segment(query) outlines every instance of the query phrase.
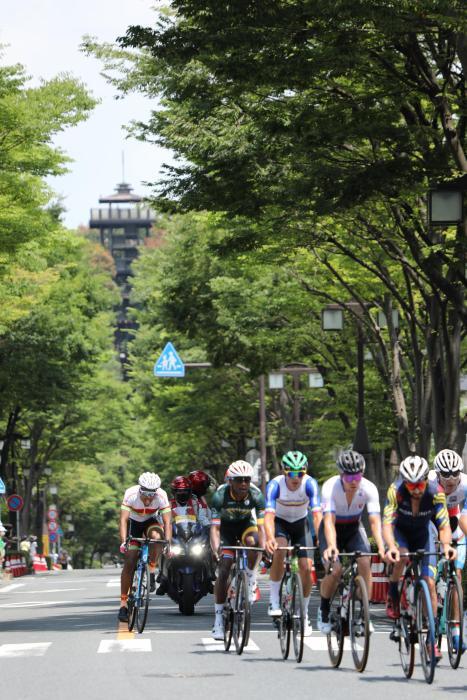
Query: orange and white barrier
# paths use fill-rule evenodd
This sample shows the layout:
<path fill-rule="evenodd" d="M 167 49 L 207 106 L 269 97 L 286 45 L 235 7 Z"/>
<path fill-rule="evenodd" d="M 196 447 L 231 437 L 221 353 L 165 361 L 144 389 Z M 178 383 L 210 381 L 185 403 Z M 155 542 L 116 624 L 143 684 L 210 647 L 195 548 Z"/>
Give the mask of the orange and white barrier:
<path fill-rule="evenodd" d="M 371 602 L 378 603 L 386 602 L 388 593 L 389 581 L 386 572 L 386 564 L 380 560 L 379 554 L 371 557 L 371 571 L 373 584 L 372 589 L 372 595 Z"/>
<path fill-rule="evenodd" d="M 48 569 L 46 561 L 44 556 L 38 555 L 34 555 L 33 558 L 33 568 L 36 573 L 39 572 L 44 572 L 48 571 Z"/>
<path fill-rule="evenodd" d="M 15 577 L 26 575 L 28 571 L 25 559 L 21 556 L 17 555 L 7 555 L 5 559 L 5 573 L 10 574 Z"/>

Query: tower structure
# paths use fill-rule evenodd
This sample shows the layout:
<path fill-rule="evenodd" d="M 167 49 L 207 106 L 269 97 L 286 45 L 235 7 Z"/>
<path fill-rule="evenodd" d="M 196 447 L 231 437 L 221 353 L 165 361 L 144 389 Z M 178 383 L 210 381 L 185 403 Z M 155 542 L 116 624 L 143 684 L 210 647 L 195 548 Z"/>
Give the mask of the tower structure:
<path fill-rule="evenodd" d="M 98 231 L 101 244 L 110 252 L 115 263 L 116 275 L 116 282 L 121 292 L 121 301 L 118 309 L 117 324 L 115 339 L 117 349 L 123 366 L 126 359 L 127 351 L 127 345 L 131 332 L 136 326 L 135 322 L 128 317 L 128 310 L 131 287 L 132 263 L 138 256 L 140 246 L 145 244 L 150 234 L 151 228 L 155 220 L 155 214 L 153 210 L 142 202 L 142 197 L 134 193 L 128 183 L 123 182 L 118 185 L 114 194 L 99 198 L 99 203 L 106 206 L 91 209 L 89 227 Z"/>

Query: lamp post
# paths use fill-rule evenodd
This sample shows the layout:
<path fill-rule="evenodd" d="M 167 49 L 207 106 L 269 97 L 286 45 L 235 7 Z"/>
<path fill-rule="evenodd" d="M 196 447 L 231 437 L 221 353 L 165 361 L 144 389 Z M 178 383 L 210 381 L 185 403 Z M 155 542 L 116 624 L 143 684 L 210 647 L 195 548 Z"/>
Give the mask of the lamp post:
<path fill-rule="evenodd" d="M 309 376 L 309 388 L 320 388 L 324 386 L 324 381 L 322 376 L 316 367 L 311 367 L 303 363 L 291 363 L 271 372 L 268 376 L 269 388 L 273 390 L 282 390 L 284 387 L 284 376 L 288 374 L 292 375 L 294 392 L 293 405 L 293 419 L 294 439 L 295 447 L 298 446 L 300 435 L 300 403 L 299 399 L 300 383 L 300 375 L 305 374 Z"/>
<path fill-rule="evenodd" d="M 357 414 L 357 422 L 353 448 L 366 457 L 370 455 L 371 450 L 365 418 L 364 387 L 364 337 L 362 323 L 360 318 L 363 313 L 362 305 L 357 302 L 348 302 L 340 304 L 330 304 L 322 310 L 322 328 L 326 331 L 342 331 L 344 327 L 344 317 L 343 308 L 351 308 L 357 316 Z"/>

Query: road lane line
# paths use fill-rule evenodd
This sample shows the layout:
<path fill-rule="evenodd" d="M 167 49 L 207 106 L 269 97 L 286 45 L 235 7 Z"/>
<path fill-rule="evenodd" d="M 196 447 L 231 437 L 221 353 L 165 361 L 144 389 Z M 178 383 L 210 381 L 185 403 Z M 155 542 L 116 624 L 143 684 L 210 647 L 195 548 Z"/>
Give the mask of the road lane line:
<path fill-rule="evenodd" d="M 102 640 L 99 645 L 97 653 L 128 652 L 152 652 L 152 646 L 151 639 L 138 637 L 138 639 L 128 639 L 106 640 Z"/>
<path fill-rule="evenodd" d="M 220 640 L 215 640 L 210 637 L 208 638 L 202 638 L 201 640 L 203 644 L 206 651 L 220 651 L 224 652 L 224 642 Z M 244 648 L 244 652 L 248 652 L 259 651 L 259 647 L 257 646 L 255 642 L 250 639 L 247 646 Z M 234 646 L 232 641 L 232 645 L 234 649 Z"/>
<path fill-rule="evenodd" d="M 121 583 L 121 581 L 120 577 L 116 578 L 113 578 L 109 579 L 106 585 L 106 587 L 119 587 Z"/>
<path fill-rule="evenodd" d="M 57 592 L 66 592 L 75 591 L 88 590 L 85 588 L 65 588 L 61 589 L 57 588 L 58 589 L 52 589 L 36 590 L 28 591 L 28 595 L 31 594 L 54 593 Z"/>
<path fill-rule="evenodd" d="M 313 651 L 328 651 L 327 638 L 324 636 L 316 637 L 310 637 L 304 639 L 304 644 Z M 344 639 L 344 651 L 351 651 L 350 639 Z M 357 645 L 360 649 L 362 648 L 358 645 Z"/>
<path fill-rule="evenodd" d="M 22 587 L 26 584 L 22 583 L 16 583 L 14 584 L 10 584 L 4 587 L 0 588 L 0 593 L 6 593 L 11 591 L 17 588 Z"/>
<path fill-rule="evenodd" d="M 1 604 L 0 608 L 21 608 L 45 606 L 58 605 L 66 605 L 71 604 L 77 601 L 49 601 L 45 602 L 29 601 L 24 601 L 22 602 L 5 604 Z"/>
<path fill-rule="evenodd" d="M 46 643 L 13 644 L 6 644 L 0 645 L 0 657 L 7 657 L 11 658 L 14 657 L 37 656 L 43 656 L 51 645 L 51 641 Z"/>

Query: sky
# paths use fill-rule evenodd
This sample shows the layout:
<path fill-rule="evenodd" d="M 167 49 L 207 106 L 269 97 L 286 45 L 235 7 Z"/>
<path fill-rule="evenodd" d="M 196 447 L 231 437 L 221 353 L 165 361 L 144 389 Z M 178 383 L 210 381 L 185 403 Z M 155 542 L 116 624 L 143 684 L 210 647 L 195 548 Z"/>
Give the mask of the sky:
<path fill-rule="evenodd" d="M 131 95 L 123 99 L 115 100 L 116 90 L 100 76 L 101 62 L 84 54 L 79 49 L 83 35 L 89 34 L 101 41 L 113 42 L 130 24 L 154 25 L 156 0 L 15 0 L 0 0 L 0 44 L 4 46 L 0 61 L 1 65 L 23 64 L 31 78 L 31 85 L 37 84 L 41 78 L 48 79 L 66 71 L 85 83 L 94 96 L 101 100 L 87 121 L 60 134 L 53 140 L 74 160 L 69 166 L 70 172 L 58 178 L 50 178 L 49 183 L 57 193 L 63 197 L 67 211 L 64 216 L 65 224 L 71 228 L 88 224 L 90 208 L 98 206 L 98 196 L 111 194 L 122 180 L 122 150 L 125 163 L 125 180 L 130 183 L 138 194 L 147 195 L 151 191 L 141 183 L 157 179 L 162 163 L 171 161 L 170 153 L 154 145 L 128 139 L 122 127 L 133 119 L 144 120 L 156 103 L 141 95 Z"/>

